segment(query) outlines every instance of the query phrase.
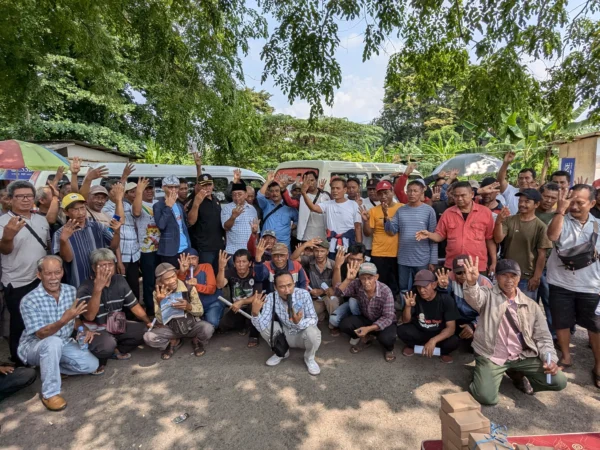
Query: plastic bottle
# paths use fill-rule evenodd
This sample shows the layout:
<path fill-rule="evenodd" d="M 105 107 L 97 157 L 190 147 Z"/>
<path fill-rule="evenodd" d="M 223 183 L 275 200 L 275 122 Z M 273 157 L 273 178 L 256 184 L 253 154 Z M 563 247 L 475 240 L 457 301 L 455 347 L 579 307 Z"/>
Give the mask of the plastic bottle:
<path fill-rule="evenodd" d="M 79 345 L 81 350 L 86 350 L 88 349 L 88 345 L 85 341 L 86 333 L 85 334 L 83 325 L 78 327 L 77 337 L 77 341 Z"/>

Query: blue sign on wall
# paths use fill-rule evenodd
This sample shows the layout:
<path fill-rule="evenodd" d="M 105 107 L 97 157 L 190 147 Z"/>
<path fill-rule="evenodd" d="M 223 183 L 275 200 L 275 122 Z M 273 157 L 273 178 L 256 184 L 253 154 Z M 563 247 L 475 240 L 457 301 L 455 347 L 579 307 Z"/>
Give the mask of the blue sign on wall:
<path fill-rule="evenodd" d="M 561 161 L 561 165 L 560 169 L 569 173 L 571 181 L 570 182 L 570 186 L 572 187 L 574 183 L 575 173 L 575 158 L 562 158 Z"/>

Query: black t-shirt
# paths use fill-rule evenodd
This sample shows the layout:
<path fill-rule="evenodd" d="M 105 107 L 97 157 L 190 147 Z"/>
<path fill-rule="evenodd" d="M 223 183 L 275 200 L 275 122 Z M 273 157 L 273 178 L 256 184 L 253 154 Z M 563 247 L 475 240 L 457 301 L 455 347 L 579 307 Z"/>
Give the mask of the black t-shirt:
<path fill-rule="evenodd" d="M 121 311 L 125 308 L 130 309 L 138 303 L 136 298 L 124 277 L 120 275 L 116 274 L 112 277 L 110 286 L 104 288 L 101 295 L 100 306 L 94 321 L 98 325 L 105 325 L 107 321 L 107 317 L 110 312 L 116 312 Z M 85 279 L 77 290 L 77 299 L 89 302 L 93 293 L 94 287 L 94 279 Z"/>
<path fill-rule="evenodd" d="M 248 275 L 243 278 L 238 275 L 235 269 L 227 268 L 225 271 L 225 278 L 227 279 L 231 295 L 231 301 L 234 302 L 240 299 L 250 297 L 256 291 L 260 292 L 263 290 L 261 282 L 256 279 L 253 269 L 251 269 Z"/>
<path fill-rule="evenodd" d="M 442 215 L 449 207 L 447 201 L 437 201 L 433 202 L 432 206 L 436 214 L 437 223 L 439 223 Z M 438 258 L 445 258 L 445 256 L 447 241 L 444 239 L 442 242 L 438 243 Z"/>
<path fill-rule="evenodd" d="M 453 299 L 447 294 L 437 292 L 436 297 L 430 301 L 426 301 L 417 294 L 416 305 L 412 309 L 412 318 L 411 322 L 423 331 L 432 332 L 439 332 L 446 327 L 446 322 L 458 320 L 461 317 Z"/>
<path fill-rule="evenodd" d="M 199 207 L 197 222 L 188 229 L 191 241 L 192 247 L 200 252 L 215 252 L 225 248 L 224 239 L 225 233 L 221 223 L 221 206 L 214 193 L 211 199 L 205 198 Z"/>

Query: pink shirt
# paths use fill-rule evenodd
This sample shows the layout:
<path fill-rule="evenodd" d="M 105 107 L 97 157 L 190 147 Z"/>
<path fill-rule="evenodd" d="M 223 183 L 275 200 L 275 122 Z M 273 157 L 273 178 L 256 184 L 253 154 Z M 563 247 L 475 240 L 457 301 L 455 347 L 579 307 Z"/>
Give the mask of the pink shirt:
<path fill-rule="evenodd" d="M 490 360 L 494 363 L 500 366 L 504 365 L 507 360 L 512 361 L 517 360 L 523 349 L 518 336 L 510 325 L 510 324 L 505 314 L 502 320 L 498 330 L 494 352 Z M 508 300 L 507 314 L 511 314 L 516 324 L 519 324 L 517 313 L 518 304 L 513 300 Z"/>

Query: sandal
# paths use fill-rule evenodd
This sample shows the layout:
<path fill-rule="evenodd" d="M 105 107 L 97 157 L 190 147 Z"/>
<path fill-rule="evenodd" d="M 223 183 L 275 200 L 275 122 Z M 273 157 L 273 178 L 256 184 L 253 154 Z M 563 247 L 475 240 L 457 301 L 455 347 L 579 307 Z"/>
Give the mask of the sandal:
<path fill-rule="evenodd" d="M 387 362 L 392 362 L 396 360 L 396 357 L 393 351 L 386 351 L 384 357 L 386 361 Z"/>
<path fill-rule="evenodd" d="M 97 376 L 104 375 L 105 371 L 105 367 L 104 365 L 100 365 L 97 369 L 96 371 L 91 373 L 92 376 Z"/>
<path fill-rule="evenodd" d="M 161 357 L 161 359 L 166 360 L 170 359 L 183 344 L 183 340 L 181 338 L 179 342 L 179 343 L 174 346 L 170 343 L 169 344 L 166 349 L 162 352 Z"/>
<path fill-rule="evenodd" d="M 115 351 L 112 355 L 111 355 L 109 359 L 119 360 L 122 361 L 126 360 L 130 360 L 132 356 L 131 355 L 130 353 L 122 353 L 116 350 Z"/>
<path fill-rule="evenodd" d="M 567 369 L 573 367 L 573 363 L 567 364 L 563 362 L 562 357 L 558 362 L 558 364 L 557 365 L 563 369 Z"/>
<path fill-rule="evenodd" d="M 333 337 L 338 337 L 340 335 L 340 331 L 339 328 L 330 328 L 330 335 Z"/>
<path fill-rule="evenodd" d="M 513 385 L 514 383 L 515 387 L 523 392 L 528 395 L 533 395 L 534 391 L 527 377 L 523 376 L 520 380 L 513 380 Z"/>
<path fill-rule="evenodd" d="M 596 388 L 600 389 L 600 375 L 596 374 L 592 368 L 592 372 L 593 384 L 594 384 Z"/>
<path fill-rule="evenodd" d="M 362 351 L 371 346 L 372 340 L 370 339 L 366 340 L 360 339 L 360 340 L 357 344 L 350 347 L 350 352 L 354 354 L 360 353 Z"/>
<path fill-rule="evenodd" d="M 193 339 L 195 340 L 192 340 L 192 345 L 194 354 L 197 358 L 205 354 L 205 348 L 203 343 L 198 340 Z"/>
<path fill-rule="evenodd" d="M 247 346 L 249 348 L 254 348 L 258 346 L 259 344 L 259 339 L 256 337 L 249 337 L 248 343 Z"/>
<path fill-rule="evenodd" d="M 402 352 L 403 356 L 409 357 L 414 355 L 414 349 L 415 348 L 406 346 L 403 350 Z"/>

